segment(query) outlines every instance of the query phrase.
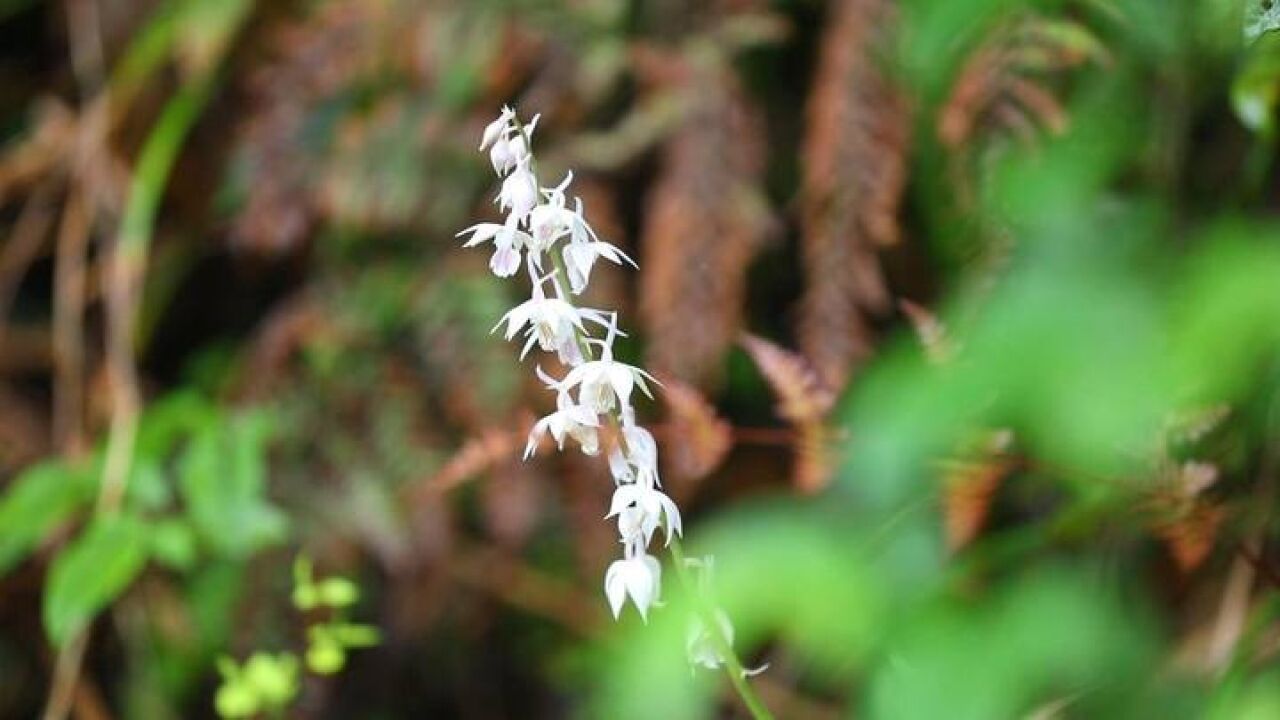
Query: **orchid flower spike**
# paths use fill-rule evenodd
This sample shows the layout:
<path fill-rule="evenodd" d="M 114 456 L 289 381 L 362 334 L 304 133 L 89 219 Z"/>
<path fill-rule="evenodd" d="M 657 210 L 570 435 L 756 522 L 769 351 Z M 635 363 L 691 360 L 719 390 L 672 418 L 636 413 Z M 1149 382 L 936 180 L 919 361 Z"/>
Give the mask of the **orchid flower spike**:
<path fill-rule="evenodd" d="M 555 354 L 566 370 L 561 378 L 554 377 L 535 364 L 536 377 L 555 394 L 555 410 L 536 421 L 530 430 L 523 453 L 528 460 L 549 434 L 561 451 L 570 439 L 588 456 L 602 452 L 602 427 L 618 427 L 617 441 L 606 453 L 615 488 L 605 519 L 616 520 L 623 557 L 610 565 L 603 580 L 606 598 L 615 618 L 629 600 L 646 620 L 650 609 L 660 605 L 661 565 L 647 550 L 660 528 L 668 545 L 683 533 L 681 515 L 674 501 L 660 489 L 658 447 L 653 435 L 637 423 L 632 400 L 636 388 L 652 399 L 649 383 L 660 384 L 643 369 L 614 359 L 614 342 L 625 335 L 619 327 L 617 313 L 576 306 L 574 298 L 586 290 L 597 260 L 635 267 L 635 262 L 616 246 L 600 239 L 587 221 L 581 197 L 568 202 L 572 171 L 553 187 L 539 186 L 531 144 L 540 115 L 523 124 L 513 109 L 504 107 L 498 117 L 484 128 L 480 145 L 501 184 L 494 201 L 505 220 L 475 224 L 459 233 L 465 248 L 493 243 L 490 267 L 499 278 L 515 275 L 523 259 L 532 285 L 528 299 L 503 314 L 492 330 L 510 341 L 523 334 L 522 360 L 535 348 Z M 716 661 L 700 641 L 691 640 L 690 657 L 703 666 Z M 555 292 L 546 290 L 549 280 Z"/>

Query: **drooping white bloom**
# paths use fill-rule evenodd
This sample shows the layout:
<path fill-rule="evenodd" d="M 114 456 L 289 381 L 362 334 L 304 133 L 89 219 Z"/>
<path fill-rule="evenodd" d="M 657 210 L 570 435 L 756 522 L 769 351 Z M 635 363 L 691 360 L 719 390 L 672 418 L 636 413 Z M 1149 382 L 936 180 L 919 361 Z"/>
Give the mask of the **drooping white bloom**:
<path fill-rule="evenodd" d="M 587 341 L 601 346 L 601 355 L 599 359 L 584 362 L 571 369 L 564 379 L 556 385 L 556 389 L 567 391 L 578 386 L 579 402 L 602 414 L 608 413 L 618 406 L 624 410 L 630 406 L 630 397 L 634 388 L 638 387 L 648 397 L 653 398 L 646 381 L 657 382 L 648 372 L 631 365 L 615 361 L 612 356 L 612 343 L 617 334 L 616 319 L 610 324 L 607 337 L 603 340 Z"/>
<path fill-rule="evenodd" d="M 618 617 L 628 596 L 646 621 L 648 609 L 660 595 L 661 579 L 661 567 L 657 559 L 645 552 L 613 562 L 607 570 L 605 581 L 605 590 L 614 618 Z"/>
<path fill-rule="evenodd" d="M 549 248 L 555 241 L 572 233 L 575 226 L 585 224 L 580 215 L 565 206 L 564 191 L 572 180 L 571 171 L 558 187 L 542 190 L 548 202 L 539 205 L 531 212 L 529 224 L 532 239 L 531 246 L 541 252 Z"/>
<path fill-rule="evenodd" d="M 537 123 L 537 115 L 521 133 L 513 114 L 504 120 L 502 116 L 487 127 L 485 137 L 482 141 L 481 150 L 492 141 L 492 146 L 489 151 L 490 160 L 496 174 L 503 176 L 528 158 L 529 154 L 527 137 L 531 135 Z M 490 130 L 494 133 L 490 139 Z"/>
<path fill-rule="evenodd" d="M 607 456 L 610 471 L 616 485 L 621 485 L 634 483 L 636 479 L 635 472 L 633 468 L 626 458 L 625 454 L 621 448 L 616 443 Z"/>
<path fill-rule="evenodd" d="M 500 210 L 505 212 L 509 211 L 512 218 L 521 221 L 534 209 L 538 201 L 538 188 L 536 178 L 530 169 L 529 157 L 527 155 L 503 181 L 497 200 Z"/>
<path fill-rule="evenodd" d="M 516 219 L 512 216 L 505 224 L 489 223 L 478 223 L 458 233 L 459 237 L 470 232 L 471 236 L 462 247 L 471 247 L 492 241 L 496 247 L 490 262 L 490 268 L 498 277 L 509 277 L 519 269 L 521 258 L 521 250 L 529 241 L 529 235 L 516 227 Z"/>
<path fill-rule="evenodd" d="M 630 408 L 626 408 L 623 413 L 622 435 L 625 445 L 625 460 L 634 470 L 634 482 L 649 488 L 661 486 L 659 479 L 657 447 L 656 441 L 649 431 L 634 422 L 634 411 Z"/>
<path fill-rule="evenodd" d="M 508 153 L 509 151 L 509 162 L 502 172 L 506 172 L 520 163 L 529 159 L 530 155 L 526 139 L 526 135 L 532 133 L 533 128 L 536 124 L 537 117 L 526 129 L 525 134 L 516 134 L 509 142 Z"/>
<path fill-rule="evenodd" d="M 667 545 L 669 545 L 673 537 L 682 535 L 682 524 L 680 515 L 677 507 L 670 497 L 658 490 L 640 485 L 633 484 L 617 486 L 612 499 L 610 510 L 606 517 L 618 517 L 619 531 L 625 541 L 630 541 L 638 535 L 643 537 L 645 546 L 650 542 L 655 531 L 660 526 L 665 529 Z"/>
<path fill-rule="evenodd" d="M 653 378 L 646 372 L 634 366 L 609 359 L 599 359 L 585 362 L 572 369 L 561 382 L 566 390 L 578 386 L 580 401 L 601 414 L 608 413 L 616 407 L 628 405 L 633 388 L 638 387 L 648 396 L 653 397 L 644 380 Z"/>
<path fill-rule="evenodd" d="M 623 442 L 616 445 L 609 453 L 608 460 L 611 474 L 617 484 L 637 484 L 647 488 L 654 488 L 660 486 L 656 448 L 656 443 L 648 431 L 636 425 L 629 425 L 624 421 L 622 432 Z"/>
<path fill-rule="evenodd" d="M 490 161 L 495 173 L 502 175 L 509 171 L 516 163 L 516 157 L 513 152 L 511 142 L 504 138 L 499 138 L 490 149 L 489 154 Z"/>
<path fill-rule="evenodd" d="M 570 242 L 566 243 L 561 253 L 573 295 L 580 295 L 591 278 L 591 269 L 595 264 L 596 259 L 603 258 L 616 265 L 621 265 L 624 261 L 635 269 L 636 263 L 626 253 L 595 236 L 595 232 L 585 221 L 574 224 L 570 232 Z M 582 218 L 582 201 L 577 199 L 576 218 Z"/>
<path fill-rule="evenodd" d="M 574 404 L 566 392 L 557 395 L 557 410 L 537 421 L 531 431 L 525 449 L 524 456 L 526 460 L 536 453 L 537 445 L 546 433 L 550 432 L 559 449 L 563 451 L 565 438 L 572 437 L 577 440 L 583 453 L 589 455 L 596 455 L 599 451 L 599 417 L 588 408 Z"/>
<path fill-rule="evenodd" d="M 557 352 L 562 362 L 569 362 L 577 351 L 575 330 L 585 332 L 584 321 L 591 321 L 604 325 L 606 316 L 602 311 L 585 308 L 578 308 L 560 298 L 546 297 L 542 284 L 549 278 L 534 279 L 532 297 L 503 316 L 491 331 L 496 331 L 504 322 L 508 325 L 504 336 L 509 341 L 522 329 L 529 325 L 528 338 L 519 357 L 524 359 L 535 342 L 544 352 Z"/>
<path fill-rule="evenodd" d="M 498 118 L 488 124 L 483 132 L 482 139 L 479 149 L 482 151 L 491 144 L 505 137 L 512 127 L 512 122 L 515 117 L 514 110 L 508 106 L 504 106 Z"/>

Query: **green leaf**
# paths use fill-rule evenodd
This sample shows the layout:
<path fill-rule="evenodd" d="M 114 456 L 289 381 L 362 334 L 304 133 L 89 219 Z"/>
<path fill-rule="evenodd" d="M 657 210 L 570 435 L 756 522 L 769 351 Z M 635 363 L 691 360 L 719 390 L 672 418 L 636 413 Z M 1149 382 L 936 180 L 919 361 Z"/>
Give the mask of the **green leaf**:
<path fill-rule="evenodd" d="M 56 645 L 62 646 L 99 611 L 110 603 L 129 586 L 144 567 L 147 557 L 147 535 L 145 525 L 135 517 L 115 516 L 98 519 L 57 556 L 50 570 L 44 599 L 43 614 L 46 631 Z"/>
<path fill-rule="evenodd" d="M 220 717 L 227 718 L 250 718 L 259 712 L 261 705 L 261 701 L 250 686 L 239 680 L 229 681 L 223 683 L 215 695 L 215 708 Z"/>
<path fill-rule="evenodd" d="M 196 431 L 205 424 L 216 419 L 216 408 L 198 392 L 182 390 L 169 393 L 149 406 L 140 419 L 136 449 L 138 458 L 159 462 L 168 457 L 180 439 Z"/>
<path fill-rule="evenodd" d="M 228 557 L 244 557 L 258 549 L 282 540 L 287 529 L 286 517 L 265 499 L 267 421 L 262 414 L 251 414 L 223 421 L 207 423 L 195 434 L 179 460 L 179 483 L 192 523 L 206 543 L 218 553 Z"/>
<path fill-rule="evenodd" d="M 157 561 L 166 566 L 178 570 L 187 570 L 193 566 L 197 558 L 197 543 L 194 530 L 188 522 L 177 517 L 159 521 L 152 525 L 150 535 L 150 552 Z"/>
<path fill-rule="evenodd" d="M 344 578 L 335 577 L 322 580 L 316 587 L 319 602 L 330 607 L 338 608 L 350 606 L 359 600 L 359 588 L 352 582 Z"/>
<path fill-rule="evenodd" d="M 160 511 L 172 501 L 172 494 L 165 474 L 159 463 L 153 459 L 139 458 L 130 474 L 127 486 L 127 495 L 130 506 L 134 509 L 148 511 Z"/>
<path fill-rule="evenodd" d="M 359 648 L 376 646 L 380 642 L 381 636 L 379 630 L 375 627 L 367 625 L 347 623 L 332 623 L 327 626 L 331 638 L 346 648 Z"/>
<path fill-rule="evenodd" d="M 21 473 L 0 500 L 0 574 L 5 573 L 24 557 L 55 528 L 69 519 L 93 499 L 93 484 L 91 474 L 85 470 L 64 463 L 50 462 L 34 466 Z"/>
<path fill-rule="evenodd" d="M 306 653 L 306 662 L 309 669 L 314 673 L 320 675 L 331 675 L 340 671 L 345 664 L 346 654 L 341 645 L 326 635 L 313 636 L 313 641 Z"/>
<path fill-rule="evenodd" d="M 277 655 L 262 653 L 255 653 L 244 666 L 243 681 L 251 687 L 268 707 L 284 707 L 298 692 L 298 678 L 299 664 L 295 656 L 288 652 Z"/>

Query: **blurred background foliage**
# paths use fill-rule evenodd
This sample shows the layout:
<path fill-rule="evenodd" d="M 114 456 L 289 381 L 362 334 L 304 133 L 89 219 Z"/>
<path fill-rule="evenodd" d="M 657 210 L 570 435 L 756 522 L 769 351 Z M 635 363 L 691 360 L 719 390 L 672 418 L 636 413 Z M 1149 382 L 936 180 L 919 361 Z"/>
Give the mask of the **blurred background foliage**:
<path fill-rule="evenodd" d="M 778 718 L 1280 717 L 1280 560 L 1275 517 L 1280 466 L 1280 230 L 1275 142 L 1280 86 L 1280 9 L 1268 0 L 278 0 L 0 0 L 0 717 L 168 718 L 285 712 L 294 717 L 737 717 L 743 714 L 720 674 L 690 670 L 685 658 L 689 595 L 674 581 L 648 624 L 608 621 L 598 581 L 613 552 L 605 468 L 575 453 L 520 462 L 525 433 L 550 400 L 489 328 L 520 297 L 452 238 L 461 227 L 492 216 L 488 164 L 475 150 L 481 129 L 504 102 L 541 114 L 539 160 L 549 179 L 571 168 L 593 225 L 641 261 L 636 276 L 604 267 L 591 301 L 631 319 L 624 351 L 667 384 L 653 407 L 668 489 L 686 510 L 690 555 L 715 554 L 714 593 L 747 666 L 770 666 L 752 681 Z M 336 584 L 342 616 L 326 616 L 300 552 Z M 317 642 L 340 657 L 314 663 Z"/>

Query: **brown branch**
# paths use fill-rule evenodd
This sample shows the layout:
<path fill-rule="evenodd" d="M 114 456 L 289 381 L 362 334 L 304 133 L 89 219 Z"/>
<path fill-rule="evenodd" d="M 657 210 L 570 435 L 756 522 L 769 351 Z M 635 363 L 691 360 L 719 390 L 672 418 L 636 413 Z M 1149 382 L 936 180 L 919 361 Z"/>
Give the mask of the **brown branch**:
<path fill-rule="evenodd" d="M 90 232 L 90 212 L 85 199 L 86 191 L 82 188 L 73 188 L 67 200 L 57 240 L 53 332 L 53 358 L 55 367 L 53 427 L 56 444 L 66 456 L 77 456 L 85 450 L 83 418 L 84 382 L 84 311 L 86 295 L 86 256 Z"/>

